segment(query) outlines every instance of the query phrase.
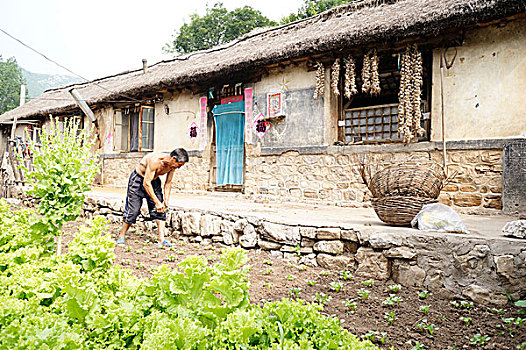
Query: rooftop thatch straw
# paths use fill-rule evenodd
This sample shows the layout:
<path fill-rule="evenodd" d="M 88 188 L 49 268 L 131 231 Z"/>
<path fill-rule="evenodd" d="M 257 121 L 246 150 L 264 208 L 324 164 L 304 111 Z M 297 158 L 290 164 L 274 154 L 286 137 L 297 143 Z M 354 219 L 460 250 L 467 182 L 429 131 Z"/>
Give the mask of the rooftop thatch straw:
<path fill-rule="evenodd" d="M 387 43 L 424 35 L 436 35 L 447 30 L 453 30 L 507 17 L 526 12 L 526 0 L 367 0 L 347 4 L 331 9 L 319 15 L 282 26 L 256 30 L 228 43 L 206 50 L 183 55 L 168 61 L 163 61 L 149 67 L 148 72 L 143 74 L 142 68 L 136 71 L 123 73 L 90 82 L 73 85 L 90 105 L 110 100 L 130 100 L 127 95 L 150 91 L 169 86 L 179 86 L 202 83 L 215 79 L 229 76 L 286 60 L 352 47 L 358 48 L 373 43 Z M 62 113 L 77 107 L 68 92 L 68 87 L 49 90 L 37 98 L 19 107 L 0 116 L 0 122 L 10 120 L 16 115 L 20 118 L 26 118 L 42 115 Z"/>

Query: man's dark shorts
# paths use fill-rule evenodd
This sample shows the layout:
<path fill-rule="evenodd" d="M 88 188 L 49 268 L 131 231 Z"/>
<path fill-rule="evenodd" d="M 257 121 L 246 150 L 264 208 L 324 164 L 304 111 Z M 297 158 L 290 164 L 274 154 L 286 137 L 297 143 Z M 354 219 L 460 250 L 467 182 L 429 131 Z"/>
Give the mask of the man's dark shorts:
<path fill-rule="evenodd" d="M 151 220 L 166 220 L 166 212 L 160 213 L 155 210 L 156 209 L 155 204 L 146 191 L 143 184 L 144 178 L 135 171 L 133 171 L 129 178 L 125 208 L 123 216 L 123 221 L 130 224 L 134 224 L 140 212 L 143 201 L 143 198 L 146 199 Z M 158 199 L 162 202 L 164 201 L 163 196 L 160 177 L 151 182 L 154 192 Z"/>

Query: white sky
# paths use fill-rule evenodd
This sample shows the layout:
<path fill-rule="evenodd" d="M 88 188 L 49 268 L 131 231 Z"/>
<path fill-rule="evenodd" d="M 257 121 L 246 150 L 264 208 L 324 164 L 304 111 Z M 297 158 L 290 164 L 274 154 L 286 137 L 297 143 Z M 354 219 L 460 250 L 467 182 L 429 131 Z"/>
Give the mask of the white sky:
<path fill-rule="evenodd" d="M 162 46 L 171 39 L 172 35 L 189 17 L 193 13 L 204 14 L 206 4 L 215 4 L 215 0 L 149 0 L 145 1 L 131 0 L 92 0 L 88 1 L 70 0 L 0 0 L 0 28 L 81 76 L 92 79 L 142 67 L 142 59 L 146 58 L 150 64 L 172 57 L 162 53 Z M 32 72 L 52 74 L 71 74 L 57 66 L 0 32 L 0 55 L 5 59 L 14 56 L 20 66 Z M 247 5 L 259 10 L 267 17 L 276 21 L 299 8 L 303 0 L 222 0 L 224 6 L 229 10 Z"/>

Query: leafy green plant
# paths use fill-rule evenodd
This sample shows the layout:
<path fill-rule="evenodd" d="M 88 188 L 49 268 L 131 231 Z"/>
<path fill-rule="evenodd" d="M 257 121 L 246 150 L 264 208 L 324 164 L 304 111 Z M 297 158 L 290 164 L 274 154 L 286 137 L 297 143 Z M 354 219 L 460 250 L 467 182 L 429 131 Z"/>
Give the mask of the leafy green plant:
<path fill-rule="evenodd" d="M 138 254 L 142 254 L 146 251 L 142 248 L 141 249 L 137 249 L 136 252 Z"/>
<path fill-rule="evenodd" d="M 382 303 L 382 304 L 387 306 L 389 307 L 393 307 L 396 303 L 397 307 L 402 300 L 402 298 L 395 295 L 395 294 L 390 294 Z"/>
<path fill-rule="evenodd" d="M 306 285 L 313 286 L 317 284 L 317 282 L 313 280 L 308 280 L 306 283 L 308 284 Z"/>
<path fill-rule="evenodd" d="M 262 286 L 267 287 L 268 290 L 270 291 L 273 285 L 274 284 L 270 282 L 266 282 L 262 284 L 264 285 Z"/>
<path fill-rule="evenodd" d="M 391 325 L 392 325 L 397 318 L 394 311 L 392 311 L 388 313 L 386 312 L 384 313 L 384 317 L 390 326 Z"/>
<path fill-rule="evenodd" d="M 417 341 L 416 340 L 414 346 L 411 340 L 408 341 L 405 343 L 411 346 L 412 345 L 413 345 L 411 349 L 412 350 L 424 350 L 425 348 L 425 346 Z"/>
<path fill-rule="evenodd" d="M 297 287 L 293 287 L 295 288 L 290 288 L 289 294 L 295 298 L 299 298 L 298 297 L 301 292 L 301 288 Z"/>
<path fill-rule="evenodd" d="M 371 341 L 372 342 L 376 342 L 382 345 L 385 343 L 387 336 L 387 332 L 372 331 L 368 331 L 366 334 L 362 335 L 362 339 Z"/>
<path fill-rule="evenodd" d="M 421 312 L 425 315 L 427 315 L 429 311 L 430 305 L 423 305 L 419 307 L 419 312 Z"/>
<path fill-rule="evenodd" d="M 331 272 L 326 270 L 324 271 L 323 271 L 319 274 L 322 276 L 330 276 L 331 274 Z"/>
<path fill-rule="evenodd" d="M 476 334 L 470 338 L 469 339 L 469 340 L 472 345 L 480 346 L 484 346 L 491 338 L 487 335 Z"/>
<path fill-rule="evenodd" d="M 451 301 L 450 304 L 456 308 L 460 308 L 460 306 L 461 306 L 459 302 L 455 301 Z"/>
<path fill-rule="evenodd" d="M 322 293 L 316 293 L 314 297 L 314 301 L 320 305 L 325 306 L 331 299 L 332 301 L 332 297 L 327 295 L 326 294 L 321 292 Z"/>
<path fill-rule="evenodd" d="M 177 256 L 173 255 L 167 255 L 165 258 L 167 261 L 172 262 L 176 260 L 177 260 Z"/>
<path fill-rule="evenodd" d="M 368 298 L 370 291 L 369 291 L 365 289 L 361 288 L 361 289 L 357 291 L 357 293 L 359 296 L 359 300 L 365 301 Z"/>
<path fill-rule="evenodd" d="M 352 273 L 351 275 L 351 271 L 347 270 L 344 270 L 340 272 L 340 278 L 344 280 L 349 280 L 353 278 Z"/>
<path fill-rule="evenodd" d="M 401 285 L 399 284 L 395 284 L 397 285 L 390 285 L 388 286 L 389 290 L 393 293 L 398 293 L 401 289 Z"/>
<path fill-rule="evenodd" d="M 459 317 L 460 321 L 464 322 L 467 326 L 470 326 L 472 323 L 472 318 L 470 317 Z"/>
<path fill-rule="evenodd" d="M 352 300 L 347 300 L 343 302 L 344 306 L 348 309 L 349 312 L 354 312 L 356 310 L 357 306 L 357 302 Z"/>
<path fill-rule="evenodd" d="M 343 289 L 344 284 L 340 282 L 331 282 L 330 284 L 330 288 L 332 291 L 339 292 Z"/>
<path fill-rule="evenodd" d="M 493 307 L 494 308 L 489 309 L 491 310 L 489 311 L 493 313 L 504 314 L 505 310 L 501 309 L 498 309 Z"/>
<path fill-rule="evenodd" d="M 422 291 L 418 293 L 418 298 L 423 300 L 424 299 L 425 299 L 430 296 L 430 292 L 426 290 Z"/>
<path fill-rule="evenodd" d="M 430 335 L 434 335 L 434 332 L 440 328 L 433 324 L 428 324 L 428 323 L 427 319 L 422 319 L 420 323 L 416 324 L 416 328 L 420 331 L 429 333 Z"/>
<path fill-rule="evenodd" d="M 464 309 L 469 309 L 473 308 L 474 304 L 473 302 L 463 301 L 461 301 L 460 304 L 461 308 Z"/>
<path fill-rule="evenodd" d="M 288 275 L 284 278 L 290 281 L 294 280 L 297 278 L 294 276 L 289 274 L 290 275 Z"/>
<path fill-rule="evenodd" d="M 264 275 L 269 275 L 273 273 L 273 269 L 272 268 L 268 268 L 264 271 L 263 272 Z"/>
<path fill-rule="evenodd" d="M 374 283 L 374 280 L 370 279 L 368 280 L 366 280 L 362 281 L 362 284 L 368 287 L 373 287 Z"/>
<path fill-rule="evenodd" d="M 89 186 L 93 181 L 95 175 L 99 168 L 98 158 L 91 150 L 95 142 L 95 138 L 91 137 L 91 129 L 79 129 L 79 124 L 67 118 L 62 131 L 57 119 L 52 119 L 49 132 L 44 128 L 41 135 L 39 144 L 34 141 L 29 141 L 29 149 L 33 155 L 33 168 L 30 173 L 28 168 L 27 182 L 33 187 L 28 193 L 39 199 L 38 212 L 41 216 L 40 220 L 31 226 L 32 230 L 46 236 L 56 237 L 57 255 L 61 255 L 62 239 L 62 227 L 66 222 L 74 220 L 80 215 L 85 192 L 89 191 Z"/>

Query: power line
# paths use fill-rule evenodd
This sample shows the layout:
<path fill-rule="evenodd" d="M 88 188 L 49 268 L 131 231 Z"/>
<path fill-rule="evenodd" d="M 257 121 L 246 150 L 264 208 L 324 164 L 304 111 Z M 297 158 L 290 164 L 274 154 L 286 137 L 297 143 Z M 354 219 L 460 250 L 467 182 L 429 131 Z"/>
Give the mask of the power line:
<path fill-rule="evenodd" d="M 1 28 L 0 27 L 0 31 L 2 32 L 14 40 L 18 42 L 27 48 L 33 51 L 43 57 L 47 60 L 53 63 L 69 72 L 74 75 L 82 79 L 87 82 L 91 82 L 86 78 L 74 72 L 66 67 L 51 59 L 44 54 L 33 48 L 7 32 Z M 95 82 L 91 83 L 107 91 L 108 92 L 120 95 L 128 98 L 135 101 L 136 102 L 143 102 L 143 101 L 135 99 L 127 95 L 110 90 L 103 86 Z"/>

